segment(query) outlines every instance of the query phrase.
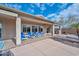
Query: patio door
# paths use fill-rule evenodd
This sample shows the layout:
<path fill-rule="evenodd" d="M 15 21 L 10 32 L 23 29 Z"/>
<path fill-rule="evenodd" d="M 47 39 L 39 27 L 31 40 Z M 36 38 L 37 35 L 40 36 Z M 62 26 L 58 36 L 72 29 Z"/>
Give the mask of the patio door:
<path fill-rule="evenodd" d="M 0 23 L 0 40 L 2 40 L 2 23 Z"/>

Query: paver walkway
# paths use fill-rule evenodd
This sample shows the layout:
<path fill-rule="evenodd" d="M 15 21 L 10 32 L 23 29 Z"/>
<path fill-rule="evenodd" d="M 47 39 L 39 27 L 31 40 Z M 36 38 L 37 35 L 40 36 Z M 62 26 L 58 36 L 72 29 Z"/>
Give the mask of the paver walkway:
<path fill-rule="evenodd" d="M 79 48 L 72 47 L 61 43 L 53 40 L 54 39 L 47 38 L 47 39 L 36 42 L 24 45 L 25 46 L 17 47 L 10 50 L 14 53 L 15 56 L 73 56 L 77 55 L 75 56 L 79 55 Z"/>

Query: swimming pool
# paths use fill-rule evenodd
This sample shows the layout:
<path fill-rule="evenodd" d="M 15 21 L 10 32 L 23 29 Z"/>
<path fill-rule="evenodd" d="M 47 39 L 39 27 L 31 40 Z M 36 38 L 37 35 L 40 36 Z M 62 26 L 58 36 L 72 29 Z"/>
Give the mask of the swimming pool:
<path fill-rule="evenodd" d="M 4 45 L 4 41 L 0 41 L 0 49 L 3 49 Z"/>

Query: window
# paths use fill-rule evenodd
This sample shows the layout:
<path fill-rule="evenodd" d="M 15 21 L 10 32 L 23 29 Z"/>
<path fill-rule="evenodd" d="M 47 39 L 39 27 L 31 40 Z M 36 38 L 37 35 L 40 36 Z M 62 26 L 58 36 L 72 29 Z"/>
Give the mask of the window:
<path fill-rule="evenodd" d="M 23 26 L 23 32 L 27 32 L 25 33 L 30 32 L 30 26 L 24 25 Z"/>
<path fill-rule="evenodd" d="M 23 32 L 26 32 L 27 31 L 25 26 L 23 26 Z"/>
<path fill-rule="evenodd" d="M 43 32 L 43 27 L 42 26 L 32 25 L 28 25 L 24 24 L 22 30 L 22 31 L 27 33 L 30 32 L 31 32 L 31 28 L 32 28 L 32 32 L 38 32 L 36 31 L 41 32 Z"/>
<path fill-rule="evenodd" d="M 35 26 L 35 32 L 37 32 L 37 26 Z"/>
<path fill-rule="evenodd" d="M 50 28 L 47 28 L 47 33 L 50 33 Z"/>
<path fill-rule="evenodd" d="M 39 26 L 39 32 L 43 32 L 43 28 Z"/>
<path fill-rule="evenodd" d="M 37 26 L 32 26 L 32 32 L 37 32 Z"/>
<path fill-rule="evenodd" d="M 25 28 L 27 29 L 27 32 L 30 32 L 30 27 Z"/>

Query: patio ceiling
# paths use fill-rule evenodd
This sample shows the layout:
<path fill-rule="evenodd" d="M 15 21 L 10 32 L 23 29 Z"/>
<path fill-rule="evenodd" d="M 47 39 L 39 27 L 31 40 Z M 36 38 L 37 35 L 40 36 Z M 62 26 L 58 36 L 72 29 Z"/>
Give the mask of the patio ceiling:
<path fill-rule="evenodd" d="M 27 17 L 21 17 L 22 21 L 26 21 L 32 23 L 44 25 L 52 25 L 54 23 L 51 23 L 44 21 L 36 19 L 29 17 L 31 18 Z"/>
<path fill-rule="evenodd" d="M 16 20 L 16 18 L 15 17 L 3 14 L 0 13 L 0 19 L 11 19 Z"/>

